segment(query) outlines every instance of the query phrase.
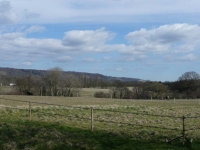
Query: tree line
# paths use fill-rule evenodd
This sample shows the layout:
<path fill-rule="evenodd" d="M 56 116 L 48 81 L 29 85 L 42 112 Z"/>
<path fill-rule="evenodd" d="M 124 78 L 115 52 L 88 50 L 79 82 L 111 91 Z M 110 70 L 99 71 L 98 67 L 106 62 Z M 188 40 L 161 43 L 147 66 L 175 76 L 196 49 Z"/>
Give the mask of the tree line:
<path fill-rule="evenodd" d="M 0 74 L 0 83 L 7 82 L 12 82 L 16 84 L 15 88 L 17 92 L 13 93 L 14 94 L 32 95 L 51 96 L 66 96 L 70 97 L 77 96 L 81 96 L 80 93 L 81 88 L 96 88 L 109 89 L 109 92 L 105 93 L 106 92 L 98 92 L 94 93 L 94 96 L 100 98 L 109 98 L 132 99 L 159 99 L 182 98 L 188 98 L 186 99 L 195 98 L 200 98 L 200 75 L 193 71 L 182 74 L 176 81 L 172 82 L 163 82 L 141 81 L 132 81 L 126 82 L 119 80 L 109 81 L 105 80 L 102 76 L 89 76 L 77 74 L 75 77 L 75 75 L 65 74 L 60 68 L 56 67 L 49 70 L 47 72 L 44 76 L 39 76 L 34 75 L 30 72 L 28 76 L 22 76 L 18 77 L 10 78 L 5 75 Z"/>
<path fill-rule="evenodd" d="M 141 82 L 132 82 L 124 83 L 120 81 L 116 81 L 113 83 L 114 87 L 110 89 L 110 93 L 111 93 L 113 98 L 138 99 L 171 99 L 175 98 L 182 99 L 191 99 L 200 98 L 200 75 L 197 73 L 193 71 L 189 72 L 186 72 L 180 76 L 177 80 L 178 81 L 170 82 L 155 82 L 149 81 Z M 97 98 L 106 93 L 97 93 Z M 108 94 L 104 96 L 108 96 Z"/>

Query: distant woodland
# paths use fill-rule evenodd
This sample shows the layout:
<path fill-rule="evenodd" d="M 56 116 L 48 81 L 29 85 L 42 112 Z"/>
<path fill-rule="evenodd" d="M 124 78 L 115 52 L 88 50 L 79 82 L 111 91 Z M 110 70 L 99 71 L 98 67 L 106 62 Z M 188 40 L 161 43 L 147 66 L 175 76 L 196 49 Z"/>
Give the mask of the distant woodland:
<path fill-rule="evenodd" d="M 79 91 L 83 88 L 94 88 L 109 89 L 109 92 L 96 92 L 93 97 L 104 98 L 129 99 L 171 99 L 175 98 L 186 99 L 191 99 L 200 98 L 200 75 L 193 71 L 182 74 L 176 81 L 172 82 L 163 82 L 143 81 L 139 79 L 133 78 L 123 78 L 111 77 L 98 74 L 83 73 L 73 72 L 66 72 L 62 71 L 59 67 L 55 67 L 46 71 L 38 70 L 13 69 L 9 68 L 0 68 L 0 94 L 9 95 L 29 95 L 52 96 L 63 96 L 70 97 L 81 96 Z"/>

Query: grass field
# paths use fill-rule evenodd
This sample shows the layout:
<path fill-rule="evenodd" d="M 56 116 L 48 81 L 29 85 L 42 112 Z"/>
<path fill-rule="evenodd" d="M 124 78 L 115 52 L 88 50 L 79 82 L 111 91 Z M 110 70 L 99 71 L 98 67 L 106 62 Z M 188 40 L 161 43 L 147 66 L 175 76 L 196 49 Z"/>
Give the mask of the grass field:
<path fill-rule="evenodd" d="M 82 97 L 94 97 L 94 95 L 96 92 L 100 92 L 109 93 L 109 89 L 105 89 L 93 88 L 82 88 L 80 91 L 81 98 Z"/>
<path fill-rule="evenodd" d="M 160 101 L 154 100 L 130 100 L 108 99 L 100 99 L 89 97 L 68 98 L 64 97 L 17 96 L 6 96 L 0 95 L 0 115 L 1 119 L 0 130 L 1 134 L 0 141 L 1 149 L 7 149 L 11 148 L 20 149 L 155 149 L 159 150 L 190 149 L 200 149 L 200 117 L 200 107 L 199 100 L 164 100 Z M 183 146 L 182 143 L 182 139 L 177 140 L 169 144 L 165 142 L 166 138 L 170 139 L 182 135 L 182 116 L 186 116 L 185 123 L 186 134 L 189 139 L 193 139 L 193 144 L 187 143 Z M 90 132 L 91 114 L 90 107 L 93 107 L 94 131 Z M 31 116 L 31 121 L 29 121 L 29 102 L 30 100 L 32 109 Z M 16 100 L 26 101 L 28 102 L 11 101 Z M 48 105 L 44 103 L 56 104 L 54 105 Z M 5 108 L 5 106 L 13 107 L 15 108 Z M 13 137 L 17 134 L 19 138 Z M 64 105 L 62 106 L 54 106 L 56 105 Z"/>

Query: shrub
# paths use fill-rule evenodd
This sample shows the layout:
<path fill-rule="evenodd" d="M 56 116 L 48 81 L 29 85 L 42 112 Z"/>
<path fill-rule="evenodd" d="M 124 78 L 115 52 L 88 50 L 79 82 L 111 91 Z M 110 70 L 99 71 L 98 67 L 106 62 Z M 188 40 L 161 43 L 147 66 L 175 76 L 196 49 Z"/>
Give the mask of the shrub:
<path fill-rule="evenodd" d="M 0 95 L 19 95 L 23 94 L 21 93 L 17 90 L 16 89 L 15 87 L 11 86 L 0 86 Z"/>
<path fill-rule="evenodd" d="M 110 98 L 110 94 L 108 93 L 100 92 L 96 92 L 94 95 L 94 97 L 99 98 Z"/>

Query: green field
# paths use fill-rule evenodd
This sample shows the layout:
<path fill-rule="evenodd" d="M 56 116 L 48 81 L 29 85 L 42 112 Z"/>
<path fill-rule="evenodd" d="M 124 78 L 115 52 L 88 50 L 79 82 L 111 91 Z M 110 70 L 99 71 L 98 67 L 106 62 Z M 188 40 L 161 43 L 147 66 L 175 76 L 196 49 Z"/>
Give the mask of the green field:
<path fill-rule="evenodd" d="M 2 96 L 0 98 L 0 113 L 1 119 L 0 130 L 1 134 L 0 141 L 1 149 L 57 149 L 155 149 L 159 150 L 190 149 L 200 149 L 200 107 L 199 100 L 164 100 L 160 101 L 154 100 L 130 100 L 108 99 L 100 99 L 89 97 L 79 97 L 75 98 L 59 97 L 22 96 Z M 185 142 L 185 145 L 182 144 L 182 138 L 172 142 L 171 144 L 165 142 L 165 139 L 172 139 L 178 136 L 182 135 L 182 117 L 185 116 L 185 126 L 186 134 L 189 139 L 193 139 L 193 143 Z M 91 106 L 93 109 L 93 133 L 91 130 Z M 29 102 L 31 103 L 31 120 L 30 122 Z"/>

